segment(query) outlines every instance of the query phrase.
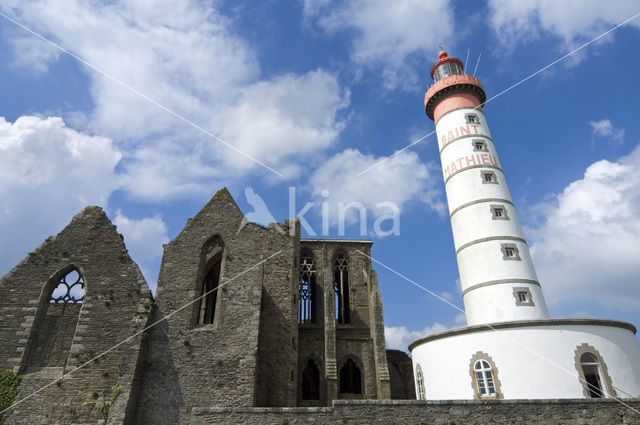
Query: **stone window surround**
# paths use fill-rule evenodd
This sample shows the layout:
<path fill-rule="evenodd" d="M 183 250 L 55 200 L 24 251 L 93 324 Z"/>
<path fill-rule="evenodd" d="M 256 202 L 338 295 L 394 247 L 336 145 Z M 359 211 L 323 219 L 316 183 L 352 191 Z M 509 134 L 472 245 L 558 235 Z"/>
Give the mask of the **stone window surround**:
<path fill-rule="evenodd" d="M 503 399 L 504 397 L 501 391 L 501 384 L 498 377 L 499 376 L 497 367 L 491 356 L 478 350 L 476 353 L 472 355 L 469 365 L 469 372 L 471 379 L 471 384 L 474 394 L 474 399 Z M 490 396 L 481 396 L 479 393 L 476 378 L 474 366 L 478 360 L 485 360 L 491 367 L 495 392 L 497 394 Z"/>
<path fill-rule="evenodd" d="M 318 282 L 320 276 L 316 259 L 316 253 L 311 248 L 305 247 L 301 247 L 299 254 L 300 261 L 296 260 L 298 263 L 297 269 L 300 274 L 300 280 L 297 287 L 297 291 L 294 297 L 297 301 L 298 305 L 297 311 L 298 317 L 298 327 L 318 327 L 319 325 L 317 318 L 319 313 L 318 310 L 318 297 L 322 298 L 322 294 L 318 292 L 321 287 Z M 314 274 L 314 282 L 315 286 L 314 290 L 316 299 L 310 297 L 309 300 L 310 307 L 313 311 L 311 313 L 311 317 L 315 317 L 316 321 L 310 321 L 300 322 L 300 304 L 302 301 L 300 298 L 300 292 L 302 280 L 301 278 L 303 273 L 302 266 L 302 257 L 305 256 L 310 257 L 312 261 L 306 271 L 309 275 L 310 278 Z"/>
<path fill-rule="evenodd" d="M 513 294 L 516 302 L 516 306 L 535 306 L 530 289 L 527 287 L 513 287 Z M 527 301 L 521 301 L 519 297 L 519 292 L 526 292 L 527 296 Z"/>
<path fill-rule="evenodd" d="M 575 348 L 574 364 L 578 373 L 579 381 L 583 388 L 583 394 L 585 398 L 590 398 L 583 370 L 581 364 L 580 358 L 584 353 L 589 353 L 595 356 L 598 361 L 598 369 L 603 387 L 604 394 L 605 398 L 615 397 L 617 395 L 613 389 L 613 386 L 611 378 L 608 373 L 608 369 L 603 358 L 595 347 L 586 343 L 583 343 Z"/>
<path fill-rule="evenodd" d="M 482 183 L 485 184 L 498 184 L 496 173 L 492 171 L 482 170 L 480 174 L 481 174 Z M 485 177 L 486 174 L 490 174 L 492 176 L 492 180 L 491 181 L 487 181 Z"/>
<path fill-rule="evenodd" d="M 311 354 L 306 357 L 304 361 L 298 365 L 298 399 L 299 403 L 309 406 L 321 406 L 324 399 L 324 395 L 326 391 L 326 378 L 323 369 L 323 363 L 319 357 L 315 354 Z M 313 360 L 315 364 L 319 371 L 319 390 L 320 400 L 302 400 L 302 393 L 303 373 L 306 366 L 309 360 Z"/>
<path fill-rule="evenodd" d="M 224 289 L 216 296 L 214 312 L 213 323 L 207 324 L 199 323 L 199 316 L 202 303 L 205 302 L 206 297 L 202 296 L 204 278 L 213 264 L 220 258 L 220 268 L 217 291 L 224 284 L 223 280 L 226 260 L 226 253 L 224 241 L 220 235 L 218 234 L 212 236 L 202 245 L 200 267 L 196 287 L 195 296 L 202 298 L 199 301 L 194 303 L 194 309 L 191 329 L 210 330 L 216 330 L 223 312 L 223 304 L 222 300 L 226 291 Z"/>
<path fill-rule="evenodd" d="M 516 244 L 512 243 L 501 243 L 501 249 L 503 256 L 503 260 L 508 261 L 521 261 L 521 258 Z M 507 252 L 506 251 L 508 248 L 513 250 L 514 254 L 513 256 L 507 256 Z"/>
<path fill-rule="evenodd" d="M 362 360 L 357 356 L 353 354 L 347 354 L 342 357 L 337 363 L 337 377 L 338 383 L 337 393 L 343 395 L 352 393 L 344 393 L 340 392 L 340 376 L 342 369 L 345 365 L 348 360 L 352 360 L 356 366 L 360 370 L 361 386 L 361 393 L 356 395 L 355 399 L 356 398 L 361 399 L 359 398 L 366 399 L 367 397 L 366 386 L 365 371 Z"/>
<path fill-rule="evenodd" d="M 482 151 L 483 152 L 489 152 L 488 147 L 488 146 L 485 140 L 479 139 L 472 139 L 472 143 L 473 151 L 476 152 Z M 477 148 L 476 144 L 478 143 L 482 143 L 483 147 L 481 148 Z"/>
<path fill-rule="evenodd" d="M 334 251 L 332 258 L 332 270 L 334 277 L 339 268 L 344 272 L 343 276 L 346 276 L 346 298 L 344 294 L 339 294 L 343 302 L 345 297 L 348 301 L 344 307 L 346 316 L 348 320 L 345 322 L 340 323 L 338 319 L 338 314 L 337 310 L 339 306 L 334 301 L 333 310 L 334 308 L 333 314 L 335 318 L 335 325 L 341 327 L 345 326 L 350 327 L 354 325 L 351 317 L 353 301 L 352 287 L 350 278 L 352 277 L 351 270 L 351 263 L 350 258 L 347 252 L 344 248 L 340 247 Z M 338 283 L 334 280 L 333 284 L 334 300 L 338 295 Z M 341 256 L 345 260 L 346 264 L 337 265 Z"/>
<path fill-rule="evenodd" d="M 509 221 L 510 220 L 506 206 L 497 204 L 492 204 L 491 206 L 490 204 L 490 209 L 492 216 L 492 220 L 505 220 Z M 502 214 L 501 216 L 497 216 L 495 212 L 497 209 L 501 210 Z"/>
<path fill-rule="evenodd" d="M 79 361 L 71 356 L 80 350 L 81 346 L 76 343 L 76 336 L 83 337 L 87 329 L 78 325 L 86 325 L 89 313 L 92 303 L 84 301 L 87 300 L 87 283 L 85 277 L 86 275 L 85 270 L 74 263 L 69 263 L 51 275 L 47 282 L 43 286 L 43 288 L 38 298 L 30 300 L 29 304 L 38 306 L 30 308 L 31 315 L 27 314 L 21 327 L 20 334 L 22 338 L 17 345 L 16 350 L 18 354 L 16 365 L 12 368 L 14 372 L 20 374 L 24 374 L 27 369 L 30 356 L 35 342 L 35 338 L 37 331 L 37 327 L 45 315 L 49 305 L 49 299 L 56 288 L 61 278 L 72 271 L 76 271 L 83 279 L 85 292 L 84 299 L 79 312 L 76 329 L 69 353 L 66 366 L 59 374 L 62 374 L 71 367 L 79 365 Z M 43 367 L 42 371 L 57 369 L 59 368 Z"/>
<path fill-rule="evenodd" d="M 466 113 L 465 116 L 465 120 L 466 124 L 475 124 L 479 125 L 481 124 L 478 115 L 474 113 Z M 471 122 L 470 117 L 474 117 L 476 121 L 472 121 Z"/>

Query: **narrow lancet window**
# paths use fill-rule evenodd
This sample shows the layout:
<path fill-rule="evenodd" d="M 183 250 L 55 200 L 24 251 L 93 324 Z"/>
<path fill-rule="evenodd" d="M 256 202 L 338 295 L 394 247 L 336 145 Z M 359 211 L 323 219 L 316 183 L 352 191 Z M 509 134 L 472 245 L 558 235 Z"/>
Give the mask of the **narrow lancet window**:
<path fill-rule="evenodd" d="M 337 323 L 342 324 L 346 324 L 350 323 L 349 283 L 348 274 L 348 259 L 345 253 L 339 253 L 336 257 L 334 264 L 334 273 L 335 311 Z"/>
<path fill-rule="evenodd" d="M 314 361 L 315 360 L 309 359 L 303 371 L 302 378 L 302 400 L 320 400 L 320 375 L 319 370 Z"/>
<path fill-rule="evenodd" d="M 201 297 L 197 303 L 197 319 L 196 323 L 201 325 L 214 324 L 221 274 L 223 254 L 224 250 L 221 240 L 216 237 L 208 246 L 204 253 L 203 264 L 204 273 L 201 278 L 198 294 Z"/>
<path fill-rule="evenodd" d="M 310 251 L 305 249 L 301 252 L 300 267 L 299 298 L 299 324 L 316 323 L 316 283 L 317 273 L 314 255 Z"/>

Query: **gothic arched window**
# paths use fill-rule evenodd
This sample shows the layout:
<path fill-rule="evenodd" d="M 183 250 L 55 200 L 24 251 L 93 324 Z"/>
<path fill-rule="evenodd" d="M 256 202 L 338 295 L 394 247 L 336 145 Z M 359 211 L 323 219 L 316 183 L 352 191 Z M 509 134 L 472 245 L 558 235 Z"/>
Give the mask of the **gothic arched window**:
<path fill-rule="evenodd" d="M 362 390 L 361 373 L 360 369 L 357 365 L 354 360 L 348 359 L 341 368 L 340 373 L 340 393 L 362 394 Z"/>
<path fill-rule="evenodd" d="M 24 367 L 29 368 L 56 367 L 63 367 L 67 362 L 81 309 L 85 298 L 85 281 L 80 271 L 72 266 L 62 271 L 46 287 L 40 302 L 31 334 L 30 341 L 27 346 Z"/>
<path fill-rule="evenodd" d="M 202 264 L 204 273 L 201 275 L 198 290 L 199 301 L 196 304 L 197 324 L 213 324 L 215 319 L 216 307 L 218 299 L 218 291 L 220 280 L 224 247 L 219 237 L 214 237 L 212 241 L 207 244 L 203 252 Z"/>
<path fill-rule="evenodd" d="M 337 323 L 342 324 L 346 324 L 350 323 L 349 283 L 348 274 L 348 258 L 345 252 L 341 252 L 336 255 L 336 258 L 334 264 L 334 285 L 336 317 Z"/>
<path fill-rule="evenodd" d="M 309 250 L 305 249 L 301 252 L 300 265 L 299 300 L 299 324 L 312 323 L 316 323 L 316 286 L 317 273 L 315 259 L 312 253 Z"/>
<path fill-rule="evenodd" d="M 424 378 L 421 366 L 420 364 L 417 364 L 416 369 L 416 379 L 417 395 L 417 399 L 420 400 L 425 400 L 426 398 L 425 391 Z"/>
<path fill-rule="evenodd" d="M 49 303 L 69 303 L 74 304 L 83 302 L 85 293 L 85 287 L 83 278 L 77 270 L 73 269 L 62 277 L 59 281 L 56 287 L 49 298 Z"/>
<path fill-rule="evenodd" d="M 318 368 L 314 360 L 309 359 L 303 371 L 302 376 L 302 400 L 320 400 L 320 373 Z"/>

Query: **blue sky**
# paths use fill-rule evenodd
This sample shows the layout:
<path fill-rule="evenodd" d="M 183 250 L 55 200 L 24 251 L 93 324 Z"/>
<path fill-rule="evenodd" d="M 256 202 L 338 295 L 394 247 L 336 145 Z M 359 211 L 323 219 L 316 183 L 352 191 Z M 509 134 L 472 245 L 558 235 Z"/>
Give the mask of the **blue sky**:
<path fill-rule="evenodd" d="M 339 235 L 335 213 L 338 202 L 358 202 L 367 207 L 367 236 L 374 240 L 373 257 L 462 308 L 455 256 L 434 135 L 364 174 L 357 174 L 434 130 L 422 104 L 429 71 L 441 46 L 465 62 L 468 50 L 470 73 L 482 53 L 477 73 L 490 98 L 639 12 L 637 2 L 461 1 L 334 2 L 330 1 L 200 2 L 186 0 L 121 2 L 23 1 L 8 0 L 0 8 L 0 136 L 0 276 L 49 236 L 61 230 L 84 205 L 101 205 L 125 237 L 130 253 L 154 288 L 163 247 L 220 187 L 227 186 L 245 214 L 253 211 L 244 195 L 247 185 L 262 197 L 278 222 L 289 217 L 289 188 L 295 188 L 297 212 L 309 201 L 315 204 L 304 216 L 314 230 L 321 234 L 321 202 L 329 202 L 331 217 L 329 237 L 361 237 L 359 221 L 348 221 L 345 236 Z M 640 323 L 640 127 L 639 17 L 486 104 L 485 111 L 552 315 L 556 317 L 602 317 Z M 389 346 L 405 349 L 408 341 L 426 333 L 465 324 L 458 311 L 378 265 Z M 400 208 L 400 235 L 375 236 L 373 222 L 387 211 L 375 205 L 391 201 Z M 70 56 L 9 21 L 7 16 L 76 56 Z M 215 139 L 212 134 L 278 172 L 269 171 Z"/>

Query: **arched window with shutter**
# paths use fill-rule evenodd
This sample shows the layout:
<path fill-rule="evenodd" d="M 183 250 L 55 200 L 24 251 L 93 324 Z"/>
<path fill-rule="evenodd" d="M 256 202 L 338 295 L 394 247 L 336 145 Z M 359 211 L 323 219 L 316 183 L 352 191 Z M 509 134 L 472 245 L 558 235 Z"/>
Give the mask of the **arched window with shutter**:
<path fill-rule="evenodd" d="M 492 358 L 486 353 L 479 351 L 472 356 L 470 362 L 469 371 L 475 399 L 490 398 L 502 399 L 504 397 L 500 390 L 501 385 L 498 376 L 498 370 Z"/>
<path fill-rule="evenodd" d="M 594 346 L 584 343 L 576 348 L 575 353 L 575 366 L 578 372 L 578 377 L 583 388 L 583 395 L 587 398 L 602 398 L 616 396 L 615 390 L 605 362 L 598 350 Z"/>
<path fill-rule="evenodd" d="M 417 399 L 420 400 L 426 400 L 425 390 L 424 377 L 422 369 L 420 364 L 417 364 L 416 369 L 416 379 L 417 395 Z"/>

